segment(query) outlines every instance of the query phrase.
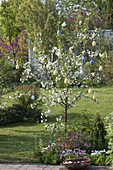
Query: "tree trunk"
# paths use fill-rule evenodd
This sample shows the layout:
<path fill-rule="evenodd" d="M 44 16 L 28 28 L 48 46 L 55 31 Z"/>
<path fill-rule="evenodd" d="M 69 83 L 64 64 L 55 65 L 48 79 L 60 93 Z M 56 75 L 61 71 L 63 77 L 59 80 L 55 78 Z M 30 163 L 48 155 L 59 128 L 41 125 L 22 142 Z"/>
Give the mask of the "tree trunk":
<path fill-rule="evenodd" d="M 64 128 L 65 126 L 64 132 L 66 136 L 67 133 L 67 117 L 68 103 L 68 88 L 67 86 L 65 97 L 65 101 L 64 114 Z"/>

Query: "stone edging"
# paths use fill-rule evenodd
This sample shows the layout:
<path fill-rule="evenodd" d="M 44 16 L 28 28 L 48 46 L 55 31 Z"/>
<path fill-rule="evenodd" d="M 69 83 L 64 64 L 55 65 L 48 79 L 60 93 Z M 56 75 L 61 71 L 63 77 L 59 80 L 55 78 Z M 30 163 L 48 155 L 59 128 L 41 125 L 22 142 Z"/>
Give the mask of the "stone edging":
<path fill-rule="evenodd" d="M 85 169 L 87 170 L 109 170 L 109 166 L 90 166 Z"/>

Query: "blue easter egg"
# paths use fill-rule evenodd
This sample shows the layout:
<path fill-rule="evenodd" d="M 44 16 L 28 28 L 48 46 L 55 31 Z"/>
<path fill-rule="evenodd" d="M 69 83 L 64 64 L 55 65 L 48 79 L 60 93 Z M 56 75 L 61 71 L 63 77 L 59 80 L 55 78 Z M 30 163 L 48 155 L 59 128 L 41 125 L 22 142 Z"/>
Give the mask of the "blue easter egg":
<path fill-rule="evenodd" d="M 94 61 L 93 58 L 90 62 L 91 65 L 94 65 Z"/>
<path fill-rule="evenodd" d="M 86 62 L 86 58 L 85 55 L 82 59 L 83 62 Z"/>
<path fill-rule="evenodd" d="M 61 34 L 60 30 L 58 30 L 57 33 L 58 35 Z"/>

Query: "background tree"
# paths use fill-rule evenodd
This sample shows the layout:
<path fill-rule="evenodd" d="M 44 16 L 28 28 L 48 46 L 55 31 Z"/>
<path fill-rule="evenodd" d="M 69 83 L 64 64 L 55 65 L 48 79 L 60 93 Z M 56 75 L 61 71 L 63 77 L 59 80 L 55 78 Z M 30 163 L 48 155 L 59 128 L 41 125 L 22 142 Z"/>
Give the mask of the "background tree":
<path fill-rule="evenodd" d="M 0 34 L 1 39 L 0 40 L 1 46 L 0 50 L 2 51 L 2 56 L 8 56 L 15 61 L 13 62 L 16 63 L 16 61 L 19 57 L 21 61 L 24 55 L 25 56 L 27 55 L 26 46 L 26 42 L 27 44 L 25 37 L 26 39 L 26 33 L 24 32 L 22 32 L 24 28 L 23 29 L 23 25 L 18 22 L 16 18 L 18 14 L 19 8 L 22 2 L 23 1 L 14 1 L 16 0 L 7 1 L 3 0 L 1 5 L 0 8 L 0 13 L 1 17 L 0 18 L 1 27 Z"/>
<path fill-rule="evenodd" d="M 40 49 L 45 51 L 45 53 L 50 49 L 53 44 L 51 43 L 54 43 L 55 45 L 56 39 L 57 25 L 54 23 L 57 23 L 58 17 L 58 10 L 56 9 L 56 5 L 55 0 L 49 0 L 43 1 L 39 0 L 35 0 L 31 2 L 31 1 L 32 0 L 24 1 L 20 8 L 19 14 L 17 18 L 19 22 L 23 24 L 29 36 L 30 41 L 34 44 L 38 51 L 39 47 Z M 41 42 L 40 44 L 37 42 Z M 23 14 L 23 16 L 20 15 Z"/>
<path fill-rule="evenodd" d="M 19 10 L 19 6 L 21 5 L 22 1 L 14 1 L 16 0 L 7 1 L 3 0 L 1 5 L 0 8 L 0 22 L 1 26 L 0 33 L 0 63 L 1 67 L 0 74 L 0 83 L 1 87 L 6 88 L 7 87 L 13 86 L 13 84 L 19 83 L 20 73 L 21 75 L 22 69 L 22 64 L 27 61 L 28 56 L 27 55 L 28 51 L 27 42 L 26 40 L 27 36 L 26 32 L 23 30 L 23 26 L 19 24 L 16 18 Z M 2 88 L 0 89 L 3 90 Z M 20 66 L 20 70 L 19 68 Z"/>
<path fill-rule="evenodd" d="M 107 25 L 109 29 L 113 29 L 113 1 L 111 0 L 106 0 L 107 8 Z"/>

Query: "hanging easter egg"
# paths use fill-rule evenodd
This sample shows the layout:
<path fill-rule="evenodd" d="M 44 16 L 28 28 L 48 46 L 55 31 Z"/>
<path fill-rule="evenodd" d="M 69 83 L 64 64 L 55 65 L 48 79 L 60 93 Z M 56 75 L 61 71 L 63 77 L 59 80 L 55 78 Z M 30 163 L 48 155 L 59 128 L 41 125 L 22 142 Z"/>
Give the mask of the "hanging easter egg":
<path fill-rule="evenodd" d="M 53 72 L 53 75 L 57 75 L 58 73 L 57 69 L 56 71 L 55 69 Z"/>
<path fill-rule="evenodd" d="M 92 89 L 88 89 L 88 93 L 91 94 L 92 93 Z"/>
<path fill-rule="evenodd" d="M 94 61 L 93 58 L 90 62 L 91 65 L 94 65 Z"/>
<path fill-rule="evenodd" d="M 96 45 L 96 41 L 93 41 L 92 44 L 93 47 L 97 46 Z"/>
<path fill-rule="evenodd" d="M 99 71 L 103 71 L 103 66 L 100 65 L 99 67 Z"/>
<path fill-rule="evenodd" d="M 35 96 L 33 94 L 31 97 L 32 100 L 35 100 Z"/>
<path fill-rule="evenodd" d="M 68 85 L 69 82 L 67 78 L 64 79 L 64 84 Z"/>
<path fill-rule="evenodd" d="M 86 58 L 85 55 L 82 59 L 83 62 L 86 62 Z"/>
<path fill-rule="evenodd" d="M 94 94 L 93 99 L 95 102 L 96 100 L 96 96 Z"/>
<path fill-rule="evenodd" d="M 17 62 L 16 67 L 17 71 L 19 68 L 19 64 Z"/>
<path fill-rule="evenodd" d="M 59 29 L 57 32 L 57 35 L 60 35 L 61 33 Z"/>
<path fill-rule="evenodd" d="M 19 68 L 18 59 L 16 62 L 16 68 L 18 71 Z"/>
<path fill-rule="evenodd" d="M 82 70 L 80 70 L 80 75 L 84 75 L 84 71 Z"/>
<path fill-rule="evenodd" d="M 53 113 L 52 112 L 50 109 L 46 112 L 49 114 Z"/>
<path fill-rule="evenodd" d="M 57 98 L 57 102 L 60 103 L 61 101 L 61 99 L 59 98 Z"/>
<path fill-rule="evenodd" d="M 96 96 L 94 91 L 94 94 L 92 98 L 95 102 L 96 100 Z"/>
<path fill-rule="evenodd" d="M 37 52 L 37 47 L 35 46 L 34 45 L 33 50 L 34 53 Z"/>

